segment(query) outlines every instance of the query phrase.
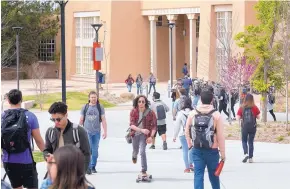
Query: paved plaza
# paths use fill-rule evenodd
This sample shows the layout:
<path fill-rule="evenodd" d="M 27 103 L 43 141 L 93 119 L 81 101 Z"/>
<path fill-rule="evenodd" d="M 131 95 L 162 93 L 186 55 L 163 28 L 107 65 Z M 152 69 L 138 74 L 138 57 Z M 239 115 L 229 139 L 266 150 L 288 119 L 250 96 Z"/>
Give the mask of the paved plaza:
<path fill-rule="evenodd" d="M 179 149 L 180 145 L 179 141 L 172 143 L 173 129 L 173 123 L 171 114 L 169 112 L 167 121 L 168 127 L 168 150 L 164 152 L 161 148 L 162 143 L 160 138 L 157 139 L 155 151 L 147 148 L 148 172 L 153 175 L 153 179 L 151 183 L 136 183 L 135 180 L 140 170 L 140 158 L 136 166 L 131 162 L 132 146 L 127 144 L 124 138 L 125 132 L 129 125 L 129 115 L 132 102 L 127 103 L 121 104 L 122 108 L 107 109 L 106 114 L 108 125 L 108 139 L 100 141 L 99 158 L 97 167 L 98 173 L 87 176 L 88 180 L 97 188 L 112 189 L 112 188 L 125 189 L 131 189 L 135 188 L 142 189 L 156 189 L 165 188 L 169 189 L 184 188 L 193 188 L 193 174 L 183 173 L 184 167 L 182 156 L 182 150 Z M 226 141 L 226 163 L 223 171 L 221 175 L 222 189 L 289 189 L 290 161 L 290 144 L 255 143 L 254 164 L 246 164 L 240 163 L 243 155 L 241 141 Z M 40 124 L 41 135 L 44 137 L 47 128 L 53 124 L 49 120 L 50 116 L 47 111 L 40 112 L 35 111 Z M 41 182 L 46 171 L 46 167 L 45 163 L 38 163 L 39 181 Z M 69 119 L 74 122 L 79 122 L 79 111 L 69 111 Z M 170 99 L 166 97 L 166 89 L 161 90 L 163 100 L 171 107 L 171 103 Z M 211 189 L 208 177 L 206 172 L 205 179 L 205 189 Z M 281 114 L 281 120 L 286 114 Z M 2 168 L 1 175 L 3 176 L 4 172 Z"/>

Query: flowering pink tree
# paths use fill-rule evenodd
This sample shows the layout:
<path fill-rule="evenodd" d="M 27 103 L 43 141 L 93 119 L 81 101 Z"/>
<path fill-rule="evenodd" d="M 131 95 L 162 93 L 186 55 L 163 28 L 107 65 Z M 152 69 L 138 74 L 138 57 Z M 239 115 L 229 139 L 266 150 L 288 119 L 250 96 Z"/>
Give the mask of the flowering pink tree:
<path fill-rule="evenodd" d="M 246 57 L 244 56 L 239 55 L 231 58 L 224 64 L 221 67 L 221 83 L 225 88 L 228 92 L 232 89 L 237 88 L 241 85 L 246 83 L 249 82 L 256 68 L 256 61 L 252 64 L 248 63 Z"/>

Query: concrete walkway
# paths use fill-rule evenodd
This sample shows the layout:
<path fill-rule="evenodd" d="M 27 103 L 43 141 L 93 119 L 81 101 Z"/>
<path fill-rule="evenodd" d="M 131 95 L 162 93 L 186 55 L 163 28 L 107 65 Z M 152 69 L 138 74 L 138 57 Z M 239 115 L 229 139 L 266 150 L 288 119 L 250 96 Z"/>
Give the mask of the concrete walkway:
<path fill-rule="evenodd" d="M 126 189 L 132 189 L 136 188 L 141 189 L 156 189 L 165 188 L 169 189 L 186 188 L 193 188 L 193 173 L 187 174 L 183 173 L 184 167 L 182 156 L 182 150 L 179 149 L 180 142 L 172 143 L 173 129 L 172 115 L 168 114 L 168 144 L 169 150 L 165 151 L 161 150 L 161 140 L 158 136 L 155 150 L 147 150 L 148 168 L 148 172 L 152 174 L 154 179 L 151 184 L 145 183 L 136 183 L 135 180 L 140 170 L 140 158 L 136 166 L 131 163 L 132 146 L 127 144 L 124 138 L 125 132 L 129 125 L 129 117 L 131 102 L 122 105 L 126 107 L 121 110 L 106 110 L 106 115 L 108 123 L 108 139 L 100 141 L 99 158 L 97 167 L 98 173 L 86 177 L 96 188 L 113 189 L 111 188 Z M 239 141 L 226 141 L 226 148 L 227 160 L 223 171 L 221 175 L 222 189 L 289 189 L 290 161 L 290 144 L 286 144 L 255 143 L 255 163 L 251 164 L 242 164 L 241 160 L 243 156 L 241 142 Z M 41 134 L 44 137 L 47 128 L 53 124 L 49 121 L 50 115 L 46 112 L 36 112 L 40 125 Z M 39 179 L 40 183 L 46 171 L 46 166 L 43 162 L 38 164 Z M 74 122 L 78 122 L 79 118 L 79 111 L 69 111 L 69 119 Z M 211 188 L 206 172 L 205 179 L 205 189 Z M 166 93 L 163 91 L 162 96 L 167 104 L 170 105 L 170 100 L 165 97 Z M 1 175 L 3 176 L 4 172 L 2 168 Z"/>

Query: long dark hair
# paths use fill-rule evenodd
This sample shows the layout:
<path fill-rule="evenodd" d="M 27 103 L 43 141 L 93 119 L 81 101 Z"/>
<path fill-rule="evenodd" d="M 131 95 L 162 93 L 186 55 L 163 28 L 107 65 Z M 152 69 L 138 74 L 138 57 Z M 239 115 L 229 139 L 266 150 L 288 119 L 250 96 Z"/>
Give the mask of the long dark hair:
<path fill-rule="evenodd" d="M 57 167 L 57 176 L 53 182 L 51 189 L 87 189 L 89 183 L 85 177 L 84 156 L 80 150 L 80 149 L 73 145 L 65 145 L 65 146 L 58 148 L 54 153 L 54 157 Z"/>
<path fill-rule="evenodd" d="M 149 102 L 146 96 L 142 95 L 140 95 L 136 97 L 133 101 L 133 106 L 134 108 L 138 108 L 138 104 L 139 98 L 143 97 L 145 100 L 145 105 L 146 109 L 149 108 Z"/>
<path fill-rule="evenodd" d="M 190 98 L 186 98 L 182 107 L 180 108 L 183 110 L 187 109 L 187 108 L 191 110 L 193 110 L 192 106 L 192 102 Z"/>
<path fill-rule="evenodd" d="M 244 99 L 242 107 L 245 108 L 253 108 L 251 107 L 255 106 L 254 99 L 253 95 L 248 93 Z"/>
<path fill-rule="evenodd" d="M 141 75 L 142 74 L 138 74 L 136 79 L 136 81 L 139 77 L 142 82 L 143 80 L 143 79 Z"/>

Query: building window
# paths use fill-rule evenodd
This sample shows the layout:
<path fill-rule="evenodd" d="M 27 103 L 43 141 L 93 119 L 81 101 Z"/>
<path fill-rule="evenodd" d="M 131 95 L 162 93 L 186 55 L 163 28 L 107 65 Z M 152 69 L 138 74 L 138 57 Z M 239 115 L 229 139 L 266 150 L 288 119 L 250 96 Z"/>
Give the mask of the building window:
<path fill-rule="evenodd" d="M 226 12 L 216 12 L 217 25 L 216 36 L 216 63 L 218 70 L 218 78 L 220 78 L 221 69 L 224 63 L 225 64 L 226 63 L 232 52 L 231 46 L 233 42 L 232 41 L 232 12 L 228 11 Z"/>
<path fill-rule="evenodd" d="M 92 57 L 92 48 L 93 40 L 95 36 L 95 31 L 91 25 L 92 24 L 100 23 L 99 22 L 99 17 L 97 16 L 88 16 L 86 17 L 75 17 L 76 41 L 77 40 L 82 42 L 77 44 L 76 43 L 75 49 L 76 47 L 76 74 L 83 75 L 92 75 L 94 74 Z"/>
<path fill-rule="evenodd" d="M 196 37 L 198 38 L 199 37 L 199 33 L 200 21 L 200 16 L 198 16 L 198 19 L 196 21 Z"/>
<path fill-rule="evenodd" d="M 81 25 L 80 18 L 75 18 L 76 33 L 76 38 L 80 38 L 81 34 Z"/>
<path fill-rule="evenodd" d="M 48 40 L 44 40 L 40 41 L 40 43 L 38 53 L 38 57 L 39 61 L 45 61 L 43 62 L 54 61 L 55 59 L 55 39 L 52 39 Z"/>

